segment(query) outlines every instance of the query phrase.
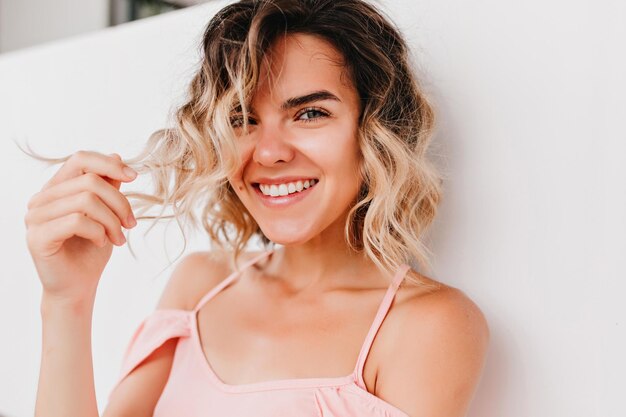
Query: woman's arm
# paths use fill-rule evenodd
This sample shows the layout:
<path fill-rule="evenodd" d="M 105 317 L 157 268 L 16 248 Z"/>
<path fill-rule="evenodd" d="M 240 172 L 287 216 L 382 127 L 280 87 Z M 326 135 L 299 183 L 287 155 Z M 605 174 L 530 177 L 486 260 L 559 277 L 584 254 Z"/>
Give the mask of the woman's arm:
<path fill-rule="evenodd" d="M 97 288 L 103 270 L 110 258 L 113 245 L 121 246 L 126 242 L 121 227 L 129 229 L 136 225 L 129 202 L 119 190 L 122 182 L 132 181 L 137 174 L 130 175 L 125 171 L 131 170 L 117 154 L 107 156 L 96 152 L 78 151 L 69 157 L 51 179 L 29 200 L 25 217 L 27 245 L 43 288 L 40 310 L 42 319 L 42 350 L 40 375 L 35 410 L 35 417 L 98 417 L 95 395 L 91 354 L 91 328 L 93 307 Z"/>
<path fill-rule="evenodd" d="M 35 415 L 37 417 L 75 416 L 86 417 L 98 417 L 98 412 L 94 384 L 91 341 L 93 303 L 66 303 L 43 295 L 41 306 L 43 329 L 42 359 Z M 112 394 L 103 416 L 108 417 L 150 417 L 167 381 L 173 360 L 177 339 L 171 339 L 158 348 L 128 375 L 124 379 Z M 174 271 L 167 287 L 157 308 L 185 308 L 175 299 L 180 298 L 180 285 L 190 270 L 191 259 L 188 255 Z"/>
<path fill-rule="evenodd" d="M 35 410 L 35 417 L 97 417 L 98 413 L 94 387 L 91 342 L 91 329 L 93 301 L 73 302 L 53 298 L 44 293 L 41 303 L 42 329 L 42 351 L 40 373 Z"/>
<path fill-rule="evenodd" d="M 103 417 L 149 417 L 153 416 L 156 405 L 168 380 L 178 339 L 170 339 L 152 353 L 123 379 L 111 394 L 106 408 L 103 413 Z"/>
<path fill-rule="evenodd" d="M 385 357 L 393 359 L 382 364 L 377 383 L 377 395 L 400 408 L 412 417 L 464 417 L 467 412 L 481 375 L 489 342 L 489 330 L 486 320 L 479 308 L 460 290 L 450 287 L 445 287 L 437 292 L 408 299 L 398 305 L 387 337 L 384 347 Z"/>

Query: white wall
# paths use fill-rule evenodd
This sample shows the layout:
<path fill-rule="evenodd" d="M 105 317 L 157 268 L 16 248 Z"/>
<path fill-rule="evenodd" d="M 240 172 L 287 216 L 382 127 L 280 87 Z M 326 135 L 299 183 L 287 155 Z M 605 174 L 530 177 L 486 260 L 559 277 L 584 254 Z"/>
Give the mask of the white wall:
<path fill-rule="evenodd" d="M 483 377 L 469 417 L 616 417 L 626 415 L 623 400 L 626 344 L 624 291 L 626 274 L 619 260 L 626 248 L 626 140 L 622 123 L 626 98 L 626 61 L 623 54 L 625 5 L 619 1 L 501 1 L 465 2 L 458 0 L 418 1 L 387 1 L 389 13 L 404 29 L 413 46 L 428 89 L 435 98 L 440 117 L 435 152 L 442 155 L 440 164 L 447 174 L 445 200 L 431 234 L 436 260 L 431 276 L 464 290 L 484 311 L 491 325 L 492 343 Z M 18 152 L 12 140 L 27 141 L 46 155 L 62 155 L 83 148 L 132 156 L 152 131 L 165 125 L 170 107 L 181 99 L 182 89 L 192 73 L 199 34 L 216 6 L 209 4 L 0 57 L 0 177 L 3 183 L 0 244 L 0 328 L 4 329 L 0 351 L 0 413 L 12 417 L 32 415 L 40 355 L 39 285 L 25 245 L 23 221 L 27 201 L 57 169 L 44 169 Z M 96 385 L 101 410 L 119 370 L 120 357 L 135 326 L 153 307 L 171 269 L 157 275 L 183 247 L 176 226 L 153 230 L 144 243 L 141 225 L 130 235 L 138 260 L 133 259 L 126 248 L 117 248 L 102 279 L 96 304 L 93 335 Z M 195 237 L 186 251 L 204 248 L 204 239 Z"/>
<path fill-rule="evenodd" d="M 0 52 L 5 52 L 91 31 L 102 29 L 109 25 L 109 0 L 0 0 Z"/>

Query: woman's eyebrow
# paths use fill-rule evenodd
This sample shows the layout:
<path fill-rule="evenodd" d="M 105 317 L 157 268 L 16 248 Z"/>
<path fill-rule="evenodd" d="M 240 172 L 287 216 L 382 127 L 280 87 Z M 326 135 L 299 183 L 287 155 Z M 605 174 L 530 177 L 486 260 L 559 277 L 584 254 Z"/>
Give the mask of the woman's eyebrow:
<path fill-rule="evenodd" d="M 304 95 L 290 98 L 285 101 L 281 106 L 281 110 L 288 110 L 292 108 L 297 107 L 309 103 L 317 101 L 326 100 L 333 100 L 341 102 L 341 100 L 335 95 L 326 90 L 320 90 Z"/>

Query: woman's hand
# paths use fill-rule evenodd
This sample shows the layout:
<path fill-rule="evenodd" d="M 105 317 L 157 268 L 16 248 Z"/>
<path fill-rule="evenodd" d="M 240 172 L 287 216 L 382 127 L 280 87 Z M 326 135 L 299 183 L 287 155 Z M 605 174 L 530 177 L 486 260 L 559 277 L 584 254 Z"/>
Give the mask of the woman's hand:
<path fill-rule="evenodd" d="M 130 183 L 137 175 L 132 169 L 130 177 L 125 171 L 126 166 L 117 153 L 109 156 L 89 151 L 78 151 L 72 155 L 43 187 L 41 191 L 33 195 L 29 201 L 25 222 L 27 230 L 27 244 L 35 265 L 46 296 L 70 302 L 86 301 L 95 295 L 99 279 L 112 253 L 112 244 L 123 245 L 126 241 L 121 229 L 134 227 L 136 223 L 128 200 L 119 190 L 122 181 Z"/>

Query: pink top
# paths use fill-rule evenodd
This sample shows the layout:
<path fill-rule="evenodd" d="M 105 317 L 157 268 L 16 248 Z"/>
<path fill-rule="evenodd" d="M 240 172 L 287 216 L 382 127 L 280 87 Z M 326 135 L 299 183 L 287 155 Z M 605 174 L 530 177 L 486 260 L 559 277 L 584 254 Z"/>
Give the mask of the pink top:
<path fill-rule="evenodd" d="M 204 354 L 197 329 L 197 312 L 209 300 L 238 277 L 243 270 L 271 252 L 271 249 L 250 260 L 207 293 L 193 310 L 165 309 L 156 310 L 142 321 L 132 337 L 125 353 L 120 376 L 116 385 L 155 350 L 171 338 L 178 338 L 171 371 L 163 392 L 155 407 L 153 417 L 212 417 L 279 417 L 283 416 L 314 417 L 409 417 L 405 412 L 367 391 L 362 374 L 365 362 L 375 336 L 389 309 L 400 284 L 410 267 L 406 264 L 401 265 L 384 296 L 360 351 L 355 368 L 350 375 L 339 377 L 287 379 L 232 385 L 224 383 L 212 369 Z"/>

